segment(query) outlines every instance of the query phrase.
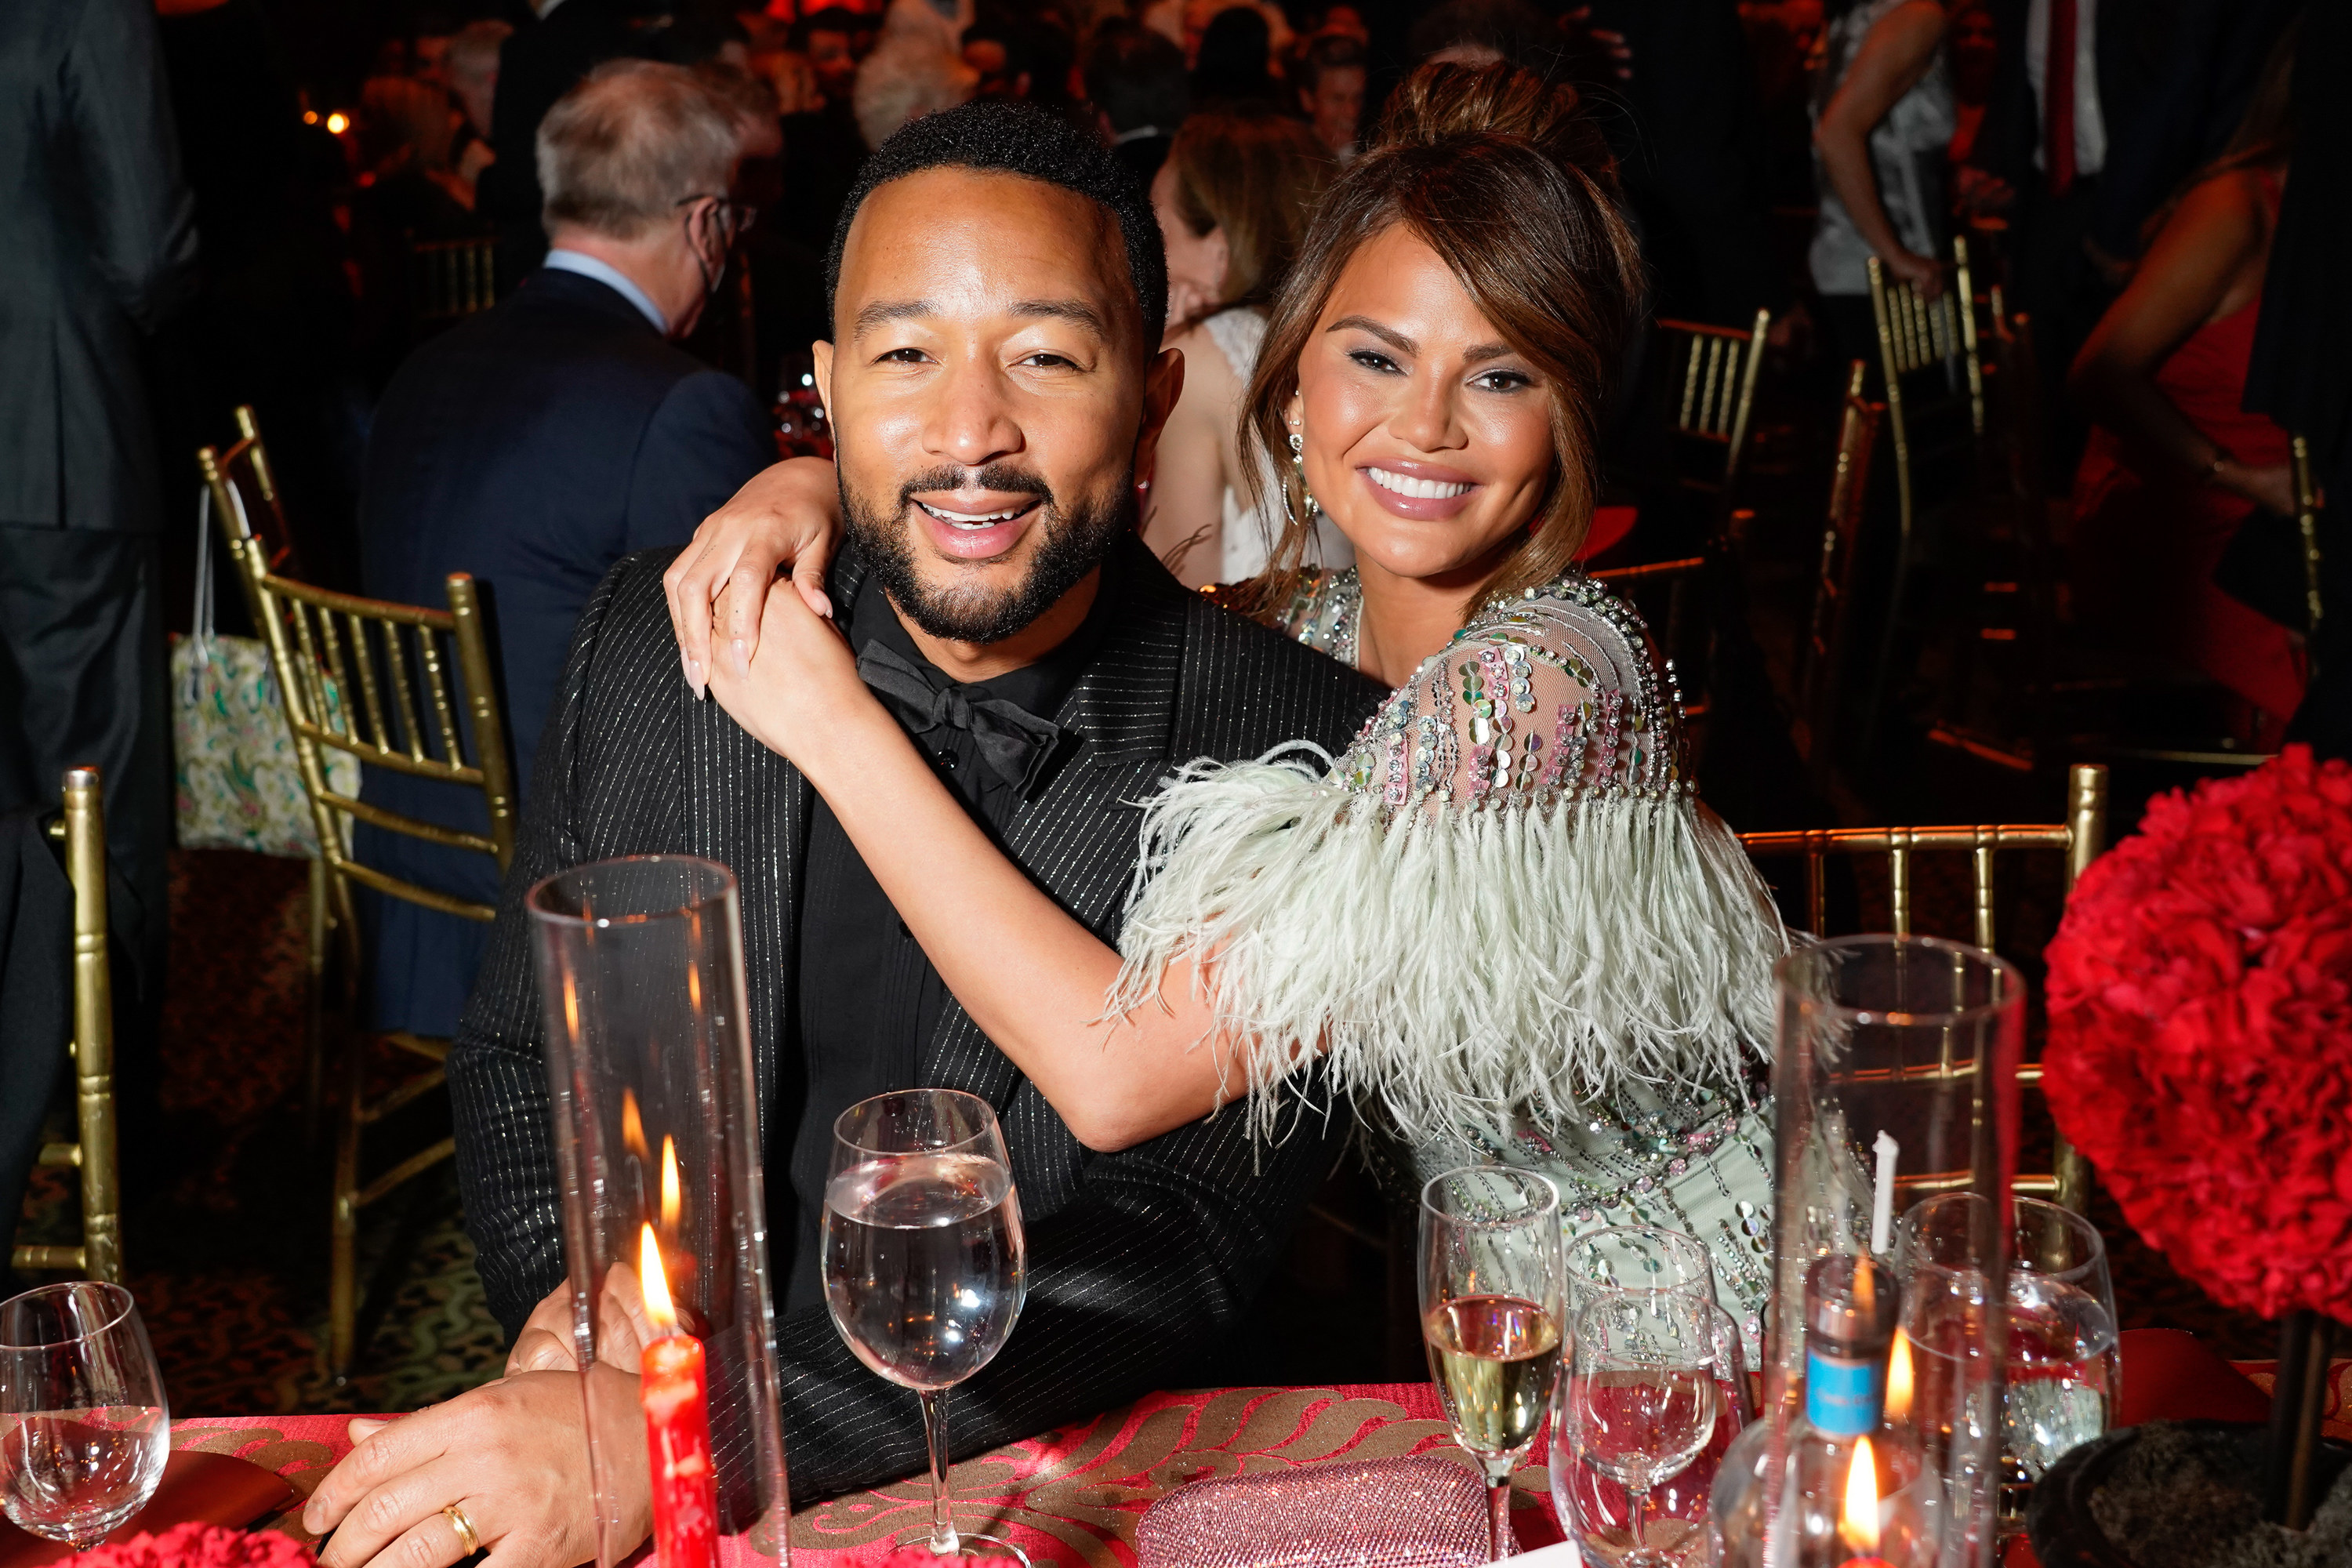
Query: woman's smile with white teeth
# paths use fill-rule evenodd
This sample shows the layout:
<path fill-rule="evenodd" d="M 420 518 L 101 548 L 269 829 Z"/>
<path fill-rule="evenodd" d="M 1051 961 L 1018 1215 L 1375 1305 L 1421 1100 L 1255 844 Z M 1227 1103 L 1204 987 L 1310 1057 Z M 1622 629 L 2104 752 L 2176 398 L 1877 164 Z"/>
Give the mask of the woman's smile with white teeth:
<path fill-rule="evenodd" d="M 1394 473 L 1377 467 L 1368 467 L 1364 470 L 1374 483 L 1403 496 L 1419 499 L 1450 499 L 1465 493 L 1474 487 L 1467 483 L 1444 482 L 1418 479 Z"/>

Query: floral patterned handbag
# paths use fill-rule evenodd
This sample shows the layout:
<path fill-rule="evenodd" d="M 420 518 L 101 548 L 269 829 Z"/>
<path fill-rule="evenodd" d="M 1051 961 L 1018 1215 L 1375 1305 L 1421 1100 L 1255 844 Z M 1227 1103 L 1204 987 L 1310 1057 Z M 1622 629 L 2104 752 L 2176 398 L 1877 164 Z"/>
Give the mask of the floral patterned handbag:
<path fill-rule="evenodd" d="M 236 848 L 288 858 L 311 858 L 319 854 L 312 817 L 267 645 L 257 638 L 218 636 L 213 629 L 209 489 L 201 491 L 193 635 L 173 637 L 171 664 L 177 841 L 182 848 Z M 357 795 L 361 777 L 358 759 L 331 749 L 323 750 L 329 787 L 338 794 Z M 331 711 L 341 710 L 340 694 L 330 681 L 325 695 Z"/>

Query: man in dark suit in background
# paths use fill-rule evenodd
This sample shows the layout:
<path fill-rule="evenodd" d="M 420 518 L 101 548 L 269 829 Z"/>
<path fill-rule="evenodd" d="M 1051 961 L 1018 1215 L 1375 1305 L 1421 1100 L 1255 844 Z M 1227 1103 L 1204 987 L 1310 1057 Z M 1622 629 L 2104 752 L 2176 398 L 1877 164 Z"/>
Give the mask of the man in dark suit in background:
<path fill-rule="evenodd" d="M 728 196 L 740 153 L 740 127 L 728 104 L 684 68 L 631 61 L 608 64 L 551 110 L 539 131 L 539 160 L 547 175 L 547 264 L 498 307 L 429 342 L 405 363 L 387 390 L 372 432 L 362 499 L 363 579 L 371 595 L 410 603 L 444 604 L 446 574 L 469 571 L 486 587 L 520 788 L 527 793 L 537 744 L 580 610 L 612 563 L 631 552 L 684 542 L 701 520 L 776 456 L 766 414 L 741 382 L 709 368 L 668 342 L 690 331 L 726 262 L 740 212 Z M 485 938 L 479 924 L 384 900 L 371 919 L 375 1026 L 446 1037 L 454 1032 Z M 361 826 L 360 858 L 431 887 L 488 903 L 499 896 L 497 868 L 487 858 Z M 362 796 L 385 807 L 488 832 L 478 793 L 371 768 Z"/>
<path fill-rule="evenodd" d="M 160 1005 L 173 800 L 157 535 L 165 516 L 143 368 L 144 339 L 195 289 L 196 238 L 161 64 L 155 19 L 147 0 L 17 0 L 0 7 L 0 810 L 58 802 L 66 766 L 93 763 L 102 772 L 110 867 L 118 880 L 109 913 L 127 963 L 118 994 L 117 1060 L 129 1152 L 152 1148 L 154 1008 Z"/>
<path fill-rule="evenodd" d="M 1191 758 L 1251 759 L 1286 738 L 1340 747 L 1381 696 L 1374 682 L 1184 591 L 1134 536 L 1135 489 L 1181 386 L 1181 357 L 1161 350 L 1165 268 L 1149 201 L 1096 138 L 1027 105 L 980 102 L 916 121 L 886 143 L 861 174 L 833 255 L 835 353 L 819 363 L 835 426 L 849 540 L 829 587 L 866 683 L 834 728 L 859 747 L 915 742 L 953 799 L 1089 942 L 1115 943 L 1138 851 L 1139 800 Z M 1347 1116 L 1305 1117 L 1279 1142 L 1254 1142 L 1244 1116 L 1210 1117 L 1112 1152 L 1093 1152 L 977 1023 L 962 990 L 994 983 L 932 955 L 948 931 L 989 934 L 978 911 L 883 891 L 857 841 L 852 779 L 813 779 L 687 685 L 665 601 L 666 551 L 619 565 L 583 616 L 483 975 L 449 1060 L 465 1208 L 493 1309 L 507 1326 L 569 1324 L 560 1190 L 525 891 L 559 868 L 621 854 L 695 854 L 731 867 L 740 879 L 748 994 L 779 1290 L 777 1389 L 795 1496 L 803 1500 L 913 1472 L 926 1453 L 918 1404 L 854 1358 L 811 1287 L 832 1118 L 862 1095 L 921 1085 L 963 1089 L 988 1100 L 1002 1119 L 1027 1231 L 1026 1305 L 1003 1352 L 956 1392 L 955 1449 L 967 1454 L 1084 1415 L 1177 1378 L 1244 1321 L 1281 1245 L 1349 1130 Z M 580 1396 L 565 1327 L 499 1383 L 368 1435 L 312 1497 L 305 1521 L 337 1531 L 323 1568 L 446 1568 L 466 1548 L 439 1510 L 455 1504 L 509 1568 L 561 1568 L 591 1553 Z M 814 694 L 769 668 L 766 640 L 740 686 L 710 672 L 719 695 Z"/>

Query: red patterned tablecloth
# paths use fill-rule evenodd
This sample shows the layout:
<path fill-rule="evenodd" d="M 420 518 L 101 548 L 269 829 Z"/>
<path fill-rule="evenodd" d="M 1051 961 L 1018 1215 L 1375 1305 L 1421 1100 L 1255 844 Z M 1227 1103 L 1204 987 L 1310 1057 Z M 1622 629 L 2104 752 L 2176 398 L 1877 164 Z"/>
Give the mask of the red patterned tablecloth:
<path fill-rule="evenodd" d="M 1150 1501 L 1190 1480 L 1343 1459 L 1366 1459 L 1430 1453 L 1468 1464 L 1447 1433 L 1432 1384 L 1408 1384 L 1305 1388 L 1234 1388 L 1153 1394 L 1126 1407 L 972 1458 L 951 1468 L 950 1481 L 960 1527 L 1009 1536 L 1041 1567 L 1132 1568 L 1135 1524 Z M 2124 1394 L 2117 1414 L 2119 1426 L 2172 1415 L 2261 1420 L 2274 1370 L 2271 1363 L 2226 1363 L 2184 1333 L 2133 1330 L 2124 1334 Z M 919 1479 L 829 1500 L 793 1515 L 790 1543 L 800 1568 L 845 1568 L 876 1560 L 928 1523 L 929 1487 Z M 185 1417 L 173 1422 L 173 1446 L 240 1456 L 287 1477 L 305 1496 L 350 1448 L 346 1416 Z M 1545 1476 L 1547 1430 L 1515 1479 L 1515 1531 L 1526 1549 L 1559 1541 Z M 2352 1360 L 2333 1363 L 2326 1413 L 2327 1435 L 2352 1440 Z M 307 1542 L 297 1510 L 272 1526 Z"/>
<path fill-rule="evenodd" d="M 1040 1567 L 1132 1568 L 1135 1524 L 1152 1500 L 1188 1481 L 1213 1476 L 1268 1471 L 1328 1460 L 1376 1458 L 1428 1453 L 1470 1463 L 1447 1433 L 1432 1384 L 1419 1384 L 1303 1388 L 1236 1388 L 1155 1394 L 1101 1416 L 979 1456 L 951 1468 L 950 1481 L 959 1527 L 1005 1536 L 1020 1544 Z M 793 1516 L 793 1560 L 803 1568 L 845 1568 L 883 1557 L 898 1540 L 928 1526 L 929 1485 L 919 1479 L 820 1502 Z M 237 1455 L 282 1474 L 306 1496 L 350 1447 L 346 1416 L 188 1417 L 173 1421 L 173 1447 Z M 1525 1548 L 1559 1541 L 1545 1479 L 1542 1437 L 1515 1481 L 1515 1530 Z M 297 1510 L 272 1526 L 307 1542 Z"/>

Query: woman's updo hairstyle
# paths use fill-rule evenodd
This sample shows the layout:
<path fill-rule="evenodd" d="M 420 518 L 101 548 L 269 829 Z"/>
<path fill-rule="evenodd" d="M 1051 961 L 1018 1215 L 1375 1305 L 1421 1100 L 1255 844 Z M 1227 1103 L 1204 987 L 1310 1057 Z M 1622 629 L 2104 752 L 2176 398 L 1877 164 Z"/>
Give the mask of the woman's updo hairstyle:
<path fill-rule="evenodd" d="M 1539 372 L 1549 392 L 1556 470 L 1534 523 L 1486 584 L 1485 594 L 1516 594 L 1566 571 L 1589 531 L 1597 489 L 1597 435 L 1625 341 L 1643 301 L 1642 268 L 1634 236 L 1617 208 L 1614 163 L 1572 89 L 1505 65 L 1476 67 L 1445 63 L 1422 66 L 1398 89 L 1381 121 L 1376 144 L 1332 184 L 1271 307 L 1268 330 L 1243 405 L 1243 440 L 1263 450 L 1286 493 L 1287 521 L 1274 547 L 1259 605 L 1279 608 L 1296 590 L 1311 530 L 1297 466 L 1290 461 L 1286 409 L 1297 387 L 1297 366 L 1341 273 L 1360 246 L 1402 223 L 1436 251 L 1509 347 Z M 1246 464 L 1254 490 L 1265 481 L 1257 464 Z M 1276 499 L 1257 496 L 1262 512 Z"/>

